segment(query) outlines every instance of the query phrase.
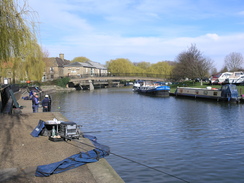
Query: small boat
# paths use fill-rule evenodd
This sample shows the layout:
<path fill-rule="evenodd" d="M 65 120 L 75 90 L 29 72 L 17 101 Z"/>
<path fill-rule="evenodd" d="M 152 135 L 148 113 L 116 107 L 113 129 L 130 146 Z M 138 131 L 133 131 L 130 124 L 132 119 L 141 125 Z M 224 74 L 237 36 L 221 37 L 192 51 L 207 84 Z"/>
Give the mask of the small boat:
<path fill-rule="evenodd" d="M 136 91 L 140 94 L 148 95 L 152 96 L 165 97 L 169 96 L 170 90 L 170 86 L 164 85 L 163 86 L 161 82 L 154 82 L 150 84 L 147 83 L 147 82 L 143 82 L 145 83 Z"/>
<path fill-rule="evenodd" d="M 137 80 L 133 83 L 133 88 L 131 89 L 135 92 L 137 92 L 140 87 L 142 86 L 144 81 L 142 80 Z"/>
<path fill-rule="evenodd" d="M 214 99 L 218 101 L 228 101 L 239 102 L 240 98 L 239 99 L 238 91 L 236 85 L 232 84 L 226 84 L 228 85 L 224 85 L 219 89 L 213 88 L 209 86 L 205 88 L 200 88 L 182 87 L 178 87 L 175 92 L 175 96 L 182 96 L 198 98 Z"/>

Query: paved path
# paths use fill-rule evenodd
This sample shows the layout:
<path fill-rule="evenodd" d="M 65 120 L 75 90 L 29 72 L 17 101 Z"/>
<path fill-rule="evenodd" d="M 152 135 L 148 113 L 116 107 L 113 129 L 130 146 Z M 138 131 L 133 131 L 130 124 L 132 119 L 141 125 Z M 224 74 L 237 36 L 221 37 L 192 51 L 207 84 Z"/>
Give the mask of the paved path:
<path fill-rule="evenodd" d="M 37 183 L 44 183 L 48 182 L 63 183 L 122 183 L 124 182 L 104 158 L 95 163 L 90 163 L 68 171 L 61 173 L 52 175 L 48 177 L 36 177 L 34 176 L 37 165 L 44 165 L 63 160 L 64 159 L 81 151 L 84 152 L 92 149 L 92 147 L 87 146 L 75 141 L 61 142 L 53 142 L 48 140 L 48 137 L 42 136 L 34 138 L 30 134 L 37 125 L 40 119 L 46 121 L 55 118 L 59 120 L 67 121 L 61 113 L 50 112 L 44 113 L 41 112 L 37 113 L 32 113 L 31 105 L 31 101 L 21 99 L 17 102 L 24 107 L 22 114 L 16 115 L 0 115 L 1 120 L 0 121 L 0 154 L 0 182 L 5 182 L 9 183 L 13 182 L 28 183 L 26 182 Z M 92 145 L 92 144 L 87 138 L 81 138 L 80 141 L 84 143 Z"/>

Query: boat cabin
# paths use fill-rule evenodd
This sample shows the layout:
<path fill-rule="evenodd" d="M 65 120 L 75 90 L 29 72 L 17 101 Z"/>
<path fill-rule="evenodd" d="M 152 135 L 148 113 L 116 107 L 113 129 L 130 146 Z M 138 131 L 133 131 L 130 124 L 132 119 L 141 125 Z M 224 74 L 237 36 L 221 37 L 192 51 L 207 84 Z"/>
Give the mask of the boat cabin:
<path fill-rule="evenodd" d="M 211 84 L 221 84 L 234 73 L 230 72 L 225 72 L 223 73 L 219 73 L 211 76 L 210 80 Z"/>
<path fill-rule="evenodd" d="M 209 86 L 205 88 L 198 88 L 182 87 L 178 87 L 175 92 L 175 95 L 178 96 L 184 96 L 198 98 L 216 99 L 217 101 L 221 100 L 232 101 L 237 101 L 239 100 L 238 91 L 236 85 L 230 84 L 226 84 L 228 85 L 224 85 L 219 89 L 213 88 Z"/>
<path fill-rule="evenodd" d="M 235 84 L 239 84 L 243 82 L 244 74 L 242 71 L 238 71 L 240 72 L 233 72 L 232 75 L 225 79 L 226 80 L 222 83 L 228 84 L 232 83 Z"/>

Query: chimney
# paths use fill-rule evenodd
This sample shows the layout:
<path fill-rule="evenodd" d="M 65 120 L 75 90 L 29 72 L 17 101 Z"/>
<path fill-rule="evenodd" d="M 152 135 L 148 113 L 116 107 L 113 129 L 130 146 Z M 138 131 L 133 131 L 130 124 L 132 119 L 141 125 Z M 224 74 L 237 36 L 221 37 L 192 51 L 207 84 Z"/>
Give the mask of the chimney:
<path fill-rule="evenodd" d="M 60 53 L 59 56 L 60 59 L 64 60 L 64 54 L 62 53 Z"/>

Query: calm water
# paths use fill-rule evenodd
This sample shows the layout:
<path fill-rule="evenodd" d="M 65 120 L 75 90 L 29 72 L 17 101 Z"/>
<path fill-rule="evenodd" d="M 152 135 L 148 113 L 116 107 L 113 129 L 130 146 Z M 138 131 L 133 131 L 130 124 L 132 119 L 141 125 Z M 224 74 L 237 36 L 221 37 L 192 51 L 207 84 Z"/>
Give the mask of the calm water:
<path fill-rule="evenodd" d="M 106 158 L 113 167 L 126 183 L 134 183 L 151 182 L 155 183 L 184 182 L 169 175 L 172 175 L 189 182 L 204 183 L 221 183 L 244 182 L 244 104 L 237 104 L 219 103 L 215 101 L 207 101 L 172 97 L 164 98 L 157 98 L 140 95 L 132 92 L 131 88 L 111 88 L 92 91 L 77 91 L 69 93 L 60 93 L 52 95 L 53 99 L 52 111 L 59 111 L 70 120 L 82 125 L 82 131 L 97 137 L 99 143 L 110 146 L 112 154 Z M 128 158 L 143 165 L 135 163 L 117 156 L 117 155 Z M 142 165 L 148 166 L 152 168 L 149 168 Z"/>

